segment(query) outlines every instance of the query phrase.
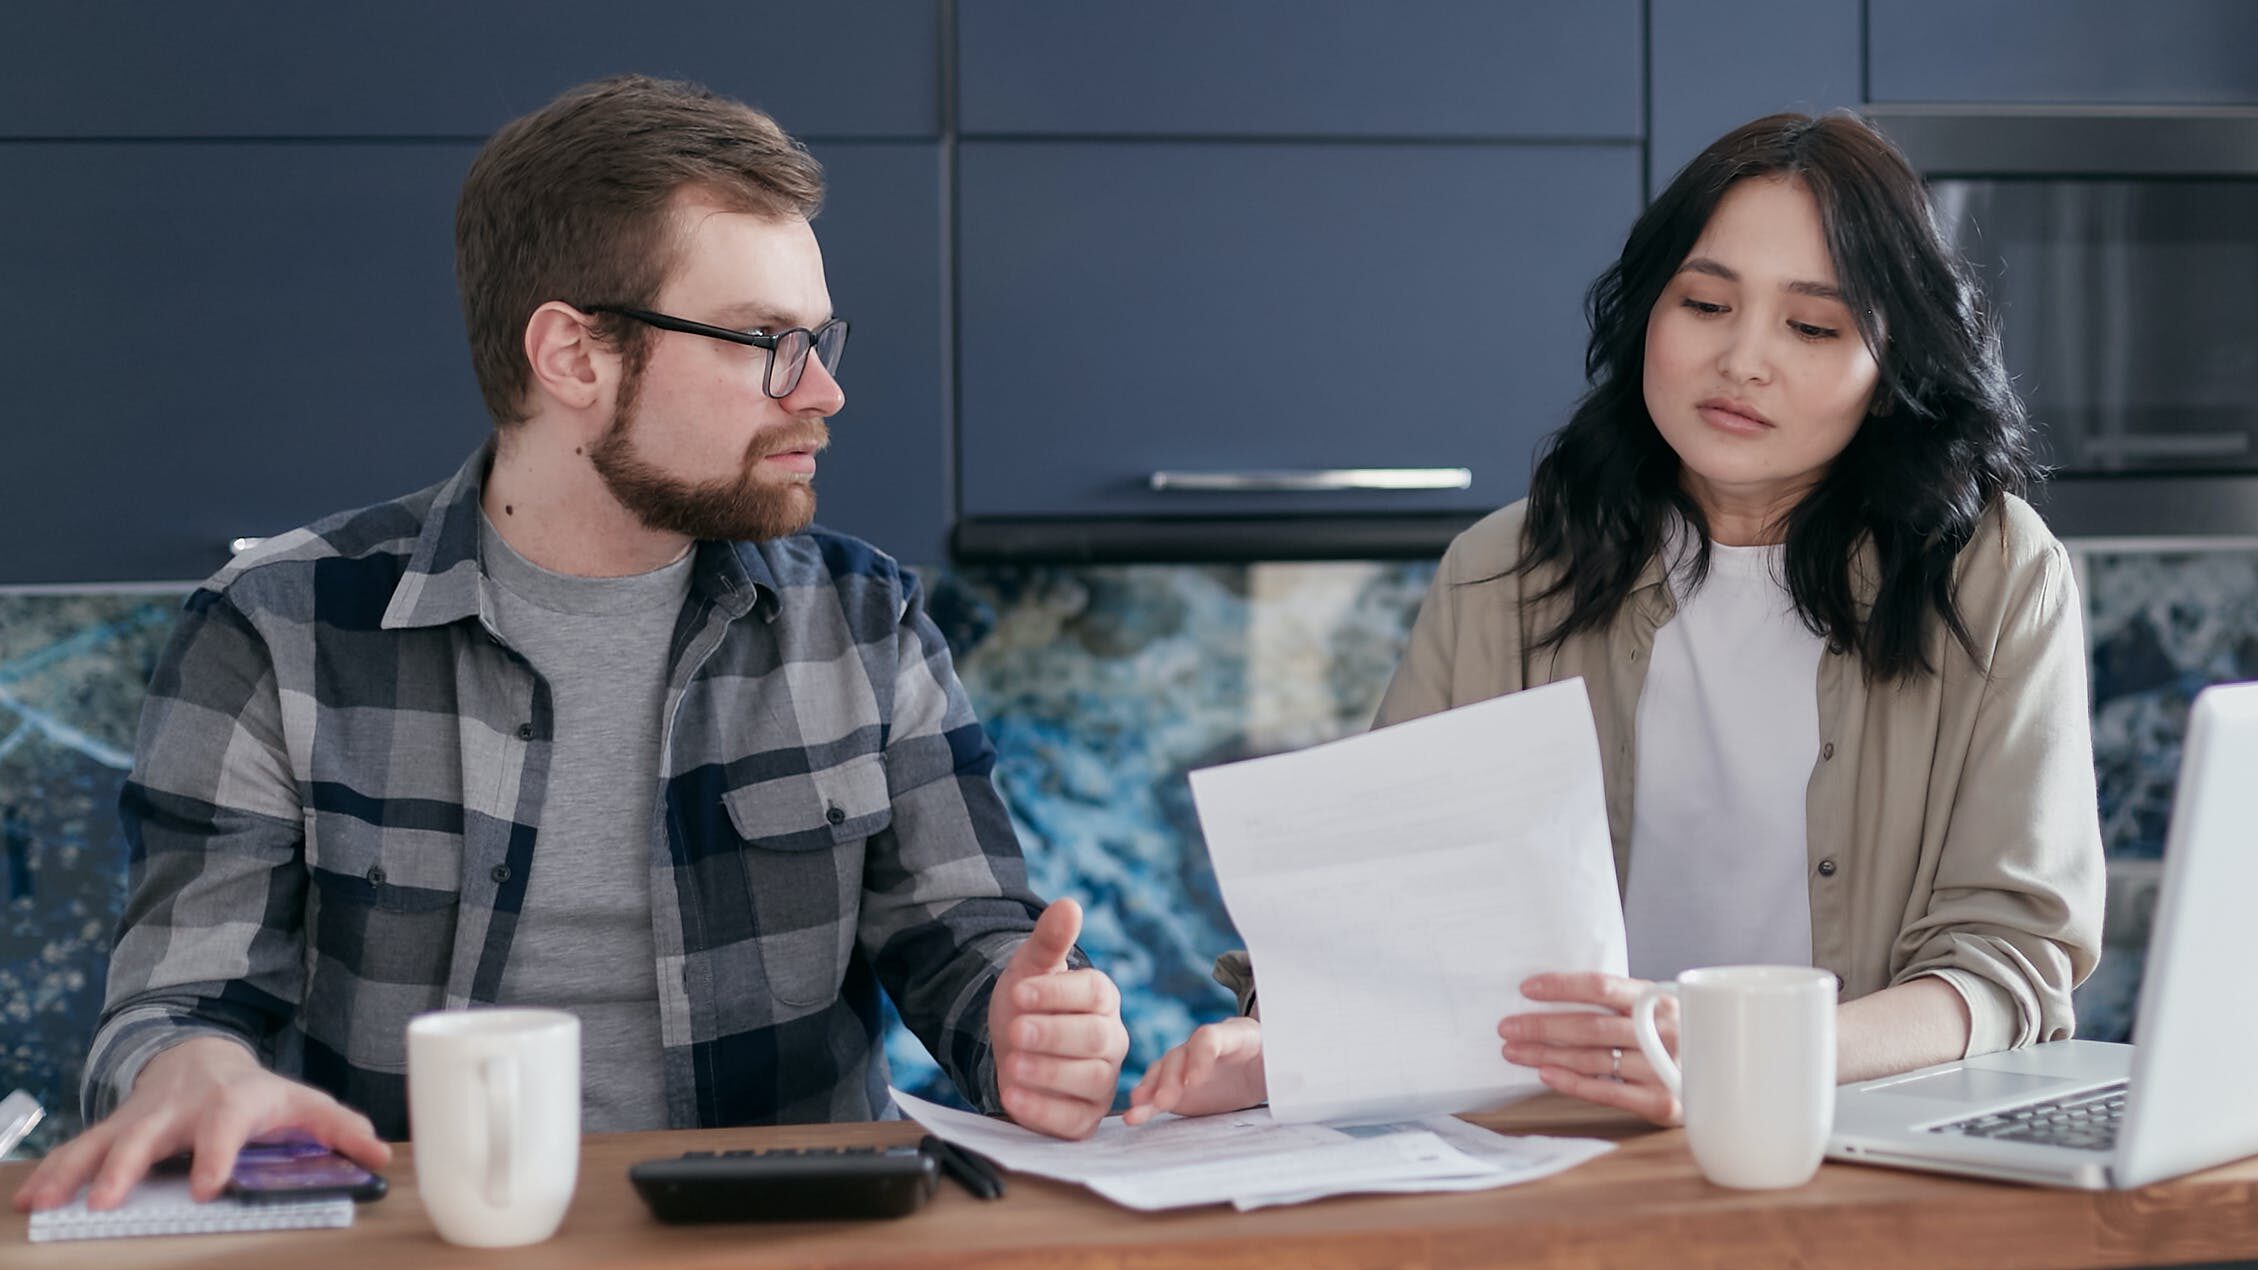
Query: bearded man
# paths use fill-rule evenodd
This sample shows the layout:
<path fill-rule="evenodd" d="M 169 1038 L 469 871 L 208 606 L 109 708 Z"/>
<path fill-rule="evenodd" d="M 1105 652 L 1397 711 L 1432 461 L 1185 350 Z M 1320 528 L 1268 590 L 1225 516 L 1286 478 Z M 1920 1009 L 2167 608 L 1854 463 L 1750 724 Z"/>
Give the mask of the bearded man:
<path fill-rule="evenodd" d="M 116 1205 L 155 1159 L 190 1150 L 192 1190 L 216 1195 L 246 1139 L 293 1130 L 376 1167 L 407 1132 L 405 1025 L 422 1012 L 486 1005 L 557 1006 L 581 1018 L 585 1127 L 612 1130 L 872 1119 L 887 1113 L 880 988 L 970 1101 L 1057 1136 L 1086 1136 L 1111 1103 L 1126 1042 L 1115 986 L 1074 951 L 1080 910 L 1038 902 L 991 775 L 994 758 L 911 575 L 868 544 L 812 526 L 816 461 L 844 396 L 837 378 L 850 327 L 833 311 L 811 219 L 823 193 L 819 165 L 766 115 L 690 85 L 627 76 L 582 87 L 498 132 L 473 163 L 457 205 L 457 271 L 473 359 L 494 434 L 453 476 L 432 488 L 267 540 L 199 587 L 154 674 L 122 806 L 133 877 L 85 1079 L 86 1134 L 51 1155 L 16 1195 L 17 1206 Z"/>

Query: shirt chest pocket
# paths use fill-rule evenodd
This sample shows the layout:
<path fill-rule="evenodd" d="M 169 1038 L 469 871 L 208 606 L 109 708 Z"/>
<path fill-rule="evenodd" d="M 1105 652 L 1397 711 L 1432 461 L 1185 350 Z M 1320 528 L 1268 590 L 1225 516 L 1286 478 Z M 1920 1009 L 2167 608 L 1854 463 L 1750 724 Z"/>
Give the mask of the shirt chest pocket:
<path fill-rule="evenodd" d="M 723 801 L 742 846 L 751 950 L 759 957 L 771 994 L 783 1003 L 813 1006 L 835 997 L 852 951 L 858 926 L 866 839 L 891 826 L 892 806 L 882 755 L 868 754 L 811 773 L 726 790 Z"/>
<path fill-rule="evenodd" d="M 377 824 L 354 814 L 310 809 L 303 813 L 305 857 L 321 896 L 403 912 L 451 909 L 459 903 L 462 841 L 456 825 Z"/>
<path fill-rule="evenodd" d="M 305 852 L 313 897 L 310 937 L 316 952 L 360 979 L 435 989 L 445 983 L 460 902 L 461 836 L 449 825 L 376 824 L 348 812 L 309 810 L 304 815 Z"/>

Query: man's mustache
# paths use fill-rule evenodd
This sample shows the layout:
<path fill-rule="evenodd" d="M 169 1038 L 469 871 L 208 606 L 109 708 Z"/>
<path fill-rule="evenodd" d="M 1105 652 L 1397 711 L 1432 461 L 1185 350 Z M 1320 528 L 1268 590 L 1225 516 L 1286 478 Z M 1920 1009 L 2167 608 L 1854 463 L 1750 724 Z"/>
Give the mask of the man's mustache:
<path fill-rule="evenodd" d="M 752 458 L 759 459 L 773 455 L 797 451 L 819 453 L 829 446 L 829 433 L 826 425 L 819 422 L 773 435 L 754 439 Z"/>

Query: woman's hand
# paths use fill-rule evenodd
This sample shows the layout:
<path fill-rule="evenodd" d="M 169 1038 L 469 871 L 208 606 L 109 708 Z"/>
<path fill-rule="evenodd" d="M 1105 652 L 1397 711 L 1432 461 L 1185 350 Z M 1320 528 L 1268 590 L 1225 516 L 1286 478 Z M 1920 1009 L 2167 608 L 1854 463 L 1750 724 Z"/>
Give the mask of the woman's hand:
<path fill-rule="evenodd" d="M 1520 986 L 1528 1000 L 1595 1006 L 1599 1012 L 1549 1012 L 1506 1016 L 1497 1027 L 1507 1061 L 1535 1068 L 1547 1087 L 1570 1096 L 1627 1111 L 1666 1126 L 1682 1122 L 1681 1104 L 1660 1081 L 1638 1046 L 1629 1014 L 1648 981 L 1599 973 L 1533 975 Z M 1655 1024 L 1665 1047 L 1675 1058 L 1678 1045 L 1678 1019 L 1676 998 L 1664 997 L 1655 1011 Z"/>
<path fill-rule="evenodd" d="M 1164 1112 L 1193 1116 L 1240 1109 L 1261 1103 L 1267 1098 L 1260 1021 L 1241 1017 L 1203 1026 L 1148 1069 L 1130 1095 L 1130 1107 L 1123 1116 L 1125 1124 L 1139 1125 Z"/>

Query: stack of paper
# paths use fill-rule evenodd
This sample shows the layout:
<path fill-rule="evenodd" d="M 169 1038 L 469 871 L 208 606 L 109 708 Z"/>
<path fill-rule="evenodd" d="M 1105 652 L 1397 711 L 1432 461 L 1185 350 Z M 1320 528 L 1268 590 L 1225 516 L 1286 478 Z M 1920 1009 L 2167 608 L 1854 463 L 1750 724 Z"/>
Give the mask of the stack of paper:
<path fill-rule="evenodd" d="M 1113 1202 L 1144 1211 L 1227 1202 L 1242 1210 L 1350 1193 L 1478 1190 L 1527 1181 L 1557 1173 L 1612 1149 L 1608 1141 L 1500 1135 L 1449 1117 L 1347 1129 L 1278 1122 L 1265 1108 L 1196 1118 L 1163 1117 L 1134 1129 L 1109 1116 L 1090 1139 L 1067 1143 L 1009 1123 L 942 1107 L 896 1090 L 894 1102 L 927 1130 L 957 1145 L 986 1155 L 1007 1169 L 1084 1184 Z"/>

